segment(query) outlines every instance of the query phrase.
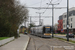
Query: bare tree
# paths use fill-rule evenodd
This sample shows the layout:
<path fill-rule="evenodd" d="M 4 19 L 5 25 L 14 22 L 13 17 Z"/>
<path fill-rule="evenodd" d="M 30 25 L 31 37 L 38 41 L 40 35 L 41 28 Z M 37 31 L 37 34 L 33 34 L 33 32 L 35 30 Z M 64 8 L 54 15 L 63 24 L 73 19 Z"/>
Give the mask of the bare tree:
<path fill-rule="evenodd" d="M 25 19 L 28 19 L 28 9 L 24 7 L 26 6 L 19 5 L 21 4 L 17 1 L 13 0 L 0 0 L 0 26 L 1 24 L 0 29 L 0 33 L 2 33 L 0 36 L 11 36 L 15 35 L 16 36 L 17 35 L 17 31 L 16 30 L 18 29 L 19 25 L 23 23 Z"/>

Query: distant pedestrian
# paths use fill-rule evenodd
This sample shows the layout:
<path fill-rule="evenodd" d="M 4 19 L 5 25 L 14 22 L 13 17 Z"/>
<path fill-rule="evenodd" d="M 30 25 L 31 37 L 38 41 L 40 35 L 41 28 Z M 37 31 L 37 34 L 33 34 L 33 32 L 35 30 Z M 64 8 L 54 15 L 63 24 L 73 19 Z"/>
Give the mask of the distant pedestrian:
<path fill-rule="evenodd" d="M 17 29 L 17 33 L 18 37 L 20 37 L 19 33 L 19 29 Z"/>

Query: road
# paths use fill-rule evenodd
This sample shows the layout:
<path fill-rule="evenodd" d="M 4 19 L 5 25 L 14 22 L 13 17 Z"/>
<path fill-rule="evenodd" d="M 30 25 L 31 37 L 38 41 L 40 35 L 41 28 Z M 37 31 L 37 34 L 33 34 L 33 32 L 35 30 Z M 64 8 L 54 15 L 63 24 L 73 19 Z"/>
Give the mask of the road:
<path fill-rule="evenodd" d="M 66 36 L 55 35 L 55 37 L 57 37 L 67 39 Z M 71 40 L 75 41 L 75 38 L 68 38 Z"/>
<path fill-rule="evenodd" d="M 30 41 L 28 45 L 27 50 L 75 50 L 75 45 L 64 42 L 54 38 L 43 38 L 31 35 L 28 36 L 31 37 Z"/>

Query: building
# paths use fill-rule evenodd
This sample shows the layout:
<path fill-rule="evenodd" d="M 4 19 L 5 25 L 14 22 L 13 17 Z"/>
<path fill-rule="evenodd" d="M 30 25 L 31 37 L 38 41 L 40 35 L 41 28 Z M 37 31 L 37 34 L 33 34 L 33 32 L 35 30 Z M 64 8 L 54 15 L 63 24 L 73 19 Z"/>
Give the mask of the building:
<path fill-rule="evenodd" d="M 19 30 L 19 33 L 24 33 L 25 29 L 26 30 L 28 29 L 24 26 L 21 26 Z"/>
<path fill-rule="evenodd" d="M 63 33 L 64 32 L 63 27 L 63 15 L 61 15 L 60 17 L 59 15 L 58 26 L 57 32 L 59 33 Z"/>
<path fill-rule="evenodd" d="M 69 18 L 68 23 L 69 21 L 69 32 L 75 32 L 75 7 L 74 7 L 70 9 L 69 10 Z M 67 32 L 66 28 L 67 24 L 67 12 L 63 14 L 63 28 L 65 32 Z"/>

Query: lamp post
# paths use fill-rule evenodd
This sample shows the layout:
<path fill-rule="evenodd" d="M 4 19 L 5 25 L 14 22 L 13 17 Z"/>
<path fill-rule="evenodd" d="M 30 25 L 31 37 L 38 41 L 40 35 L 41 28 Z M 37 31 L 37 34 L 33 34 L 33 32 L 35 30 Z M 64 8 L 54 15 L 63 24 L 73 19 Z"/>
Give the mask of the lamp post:
<path fill-rule="evenodd" d="M 69 14 L 69 0 L 67 0 L 67 41 L 69 41 L 69 24 L 68 20 Z"/>

